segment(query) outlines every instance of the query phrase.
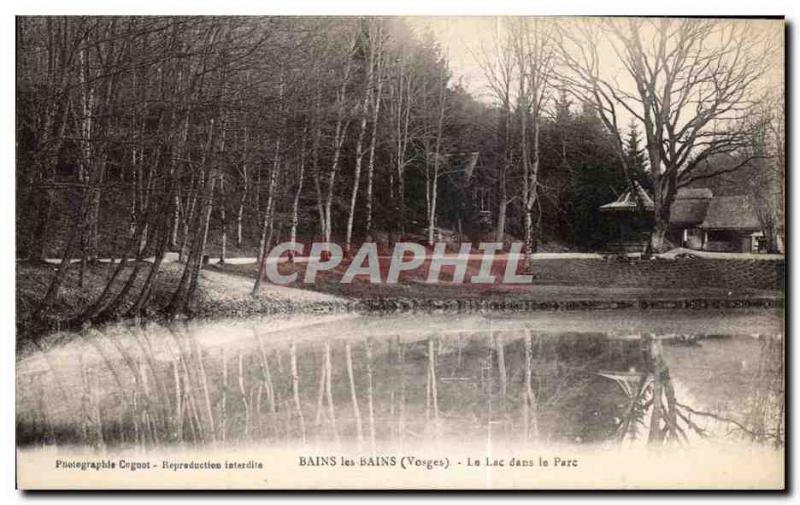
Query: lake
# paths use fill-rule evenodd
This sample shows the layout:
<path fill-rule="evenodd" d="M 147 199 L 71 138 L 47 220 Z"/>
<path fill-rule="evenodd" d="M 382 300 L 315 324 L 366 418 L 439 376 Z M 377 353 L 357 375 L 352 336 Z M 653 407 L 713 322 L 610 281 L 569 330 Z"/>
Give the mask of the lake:
<path fill-rule="evenodd" d="M 356 315 L 272 316 L 249 319 L 113 325 L 76 334 L 53 335 L 48 348 L 17 357 L 17 438 L 20 447 L 76 446 L 97 451 L 195 446 L 324 444 L 372 451 L 437 444 L 474 444 L 492 447 L 524 447 L 538 444 L 580 446 L 680 445 L 700 443 L 753 444 L 781 449 L 784 442 L 783 323 L 781 311 L 652 311 L 550 312 L 509 314 L 360 316 Z"/>

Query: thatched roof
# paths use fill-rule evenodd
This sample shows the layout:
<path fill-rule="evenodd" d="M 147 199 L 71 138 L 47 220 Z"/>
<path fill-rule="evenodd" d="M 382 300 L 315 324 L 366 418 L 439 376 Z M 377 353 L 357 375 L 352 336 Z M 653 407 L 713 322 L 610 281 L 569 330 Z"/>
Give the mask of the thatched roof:
<path fill-rule="evenodd" d="M 711 189 L 707 188 L 682 188 L 677 191 L 676 195 L 676 199 L 709 199 L 713 197 L 713 193 Z"/>
<path fill-rule="evenodd" d="M 636 196 L 629 190 L 620 195 L 615 201 L 601 206 L 598 208 L 602 211 L 636 211 L 638 206 Z M 637 183 L 639 182 L 635 182 L 635 188 L 645 206 L 646 210 L 650 211 L 654 210 L 654 203 L 648 192 Z"/>
<path fill-rule="evenodd" d="M 705 218 L 700 227 L 704 229 L 731 230 L 757 230 L 762 227 L 759 220 L 752 200 L 746 196 L 727 196 L 725 197 L 716 197 L 712 198 L 708 206 Z"/>
<path fill-rule="evenodd" d="M 690 189 L 684 188 L 678 190 L 670 211 L 670 224 L 681 226 L 694 226 L 698 225 L 704 221 L 709 203 L 713 195 L 711 190 L 706 188 Z"/>
<path fill-rule="evenodd" d="M 707 188 L 683 188 L 678 191 L 670 211 L 670 224 L 681 227 L 697 227 L 705 229 L 730 230 L 759 230 L 761 225 L 751 199 L 746 196 L 726 196 L 722 197 L 714 196 L 711 190 Z M 623 211 L 632 212 L 637 210 L 637 201 L 631 190 L 625 192 L 616 200 L 600 207 L 600 211 Z M 652 212 L 654 208 L 654 203 L 651 197 L 637 182 L 635 186 L 645 204 L 646 210 Z"/>

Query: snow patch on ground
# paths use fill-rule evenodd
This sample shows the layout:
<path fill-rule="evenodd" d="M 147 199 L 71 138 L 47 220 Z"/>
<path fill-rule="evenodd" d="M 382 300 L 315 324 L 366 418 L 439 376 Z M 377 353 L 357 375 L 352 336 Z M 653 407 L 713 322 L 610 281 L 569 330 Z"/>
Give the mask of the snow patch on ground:
<path fill-rule="evenodd" d="M 653 256 L 665 259 L 676 259 L 677 255 L 686 254 L 709 259 L 758 260 L 782 260 L 786 257 L 781 254 L 745 253 L 727 252 L 713 252 L 682 248 L 677 248 Z M 532 260 L 583 259 L 603 259 L 610 255 L 596 252 L 542 252 L 531 254 Z M 225 264 L 237 265 L 252 264 L 257 262 L 257 257 L 236 257 L 225 259 Z M 164 256 L 162 263 L 166 264 L 178 262 L 178 253 L 170 253 Z M 504 254 L 500 253 L 495 257 L 510 259 L 524 259 L 524 254 Z M 298 263 L 305 263 L 309 261 L 309 256 L 297 256 L 293 260 Z M 286 262 L 288 258 L 268 258 L 268 263 L 281 263 Z M 473 253 L 469 255 L 469 260 L 479 260 L 484 257 L 479 253 Z M 62 260 L 58 258 L 49 258 L 44 261 L 53 264 L 59 264 Z M 119 259 L 106 259 L 97 260 L 102 263 L 117 263 Z M 220 262 L 220 258 L 213 257 L 208 259 L 211 266 Z M 627 253 L 627 257 L 640 257 L 642 253 Z M 448 253 L 445 257 L 457 257 L 457 253 Z M 154 262 L 154 257 L 142 259 L 147 262 Z M 430 255 L 431 259 L 443 257 L 440 255 Z M 71 259 L 72 263 L 80 262 L 80 259 Z M 380 258 L 391 258 L 391 256 L 380 256 Z"/>
<path fill-rule="evenodd" d="M 685 254 L 708 259 L 749 260 L 785 260 L 784 255 L 778 254 L 750 253 L 716 252 L 703 251 L 684 248 L 676 248 L 656 256 L 666 259 L 674 259 L 681 254 Z"/>
<path fill-rule="evenodd" d="M 252 292 L 254 280 L 247 278 L 203 269 L 200 273 L 199 285 L 205 296 L 217 301 L 236 300 L 249 296 Z M 266 283 L 262 283 L 259 291 L 258 296 L 269 300 L 288 301 L 295 303 L 328 303 L 345 302 L 346 300 L 340 297 L 309 290 L 294 288 Z"/>

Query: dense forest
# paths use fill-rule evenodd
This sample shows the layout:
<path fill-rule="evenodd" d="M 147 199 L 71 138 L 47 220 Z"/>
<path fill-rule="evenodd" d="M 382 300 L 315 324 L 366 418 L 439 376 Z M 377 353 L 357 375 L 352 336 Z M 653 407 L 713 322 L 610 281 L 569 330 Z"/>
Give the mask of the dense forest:
<path fill-rule="evenodd" d="M 158 17 L 22 17 L 17 19 L 17 228 L 17 259 L 36 263 L 56 256 L 62 261 L 38 307 L 41 312 L 51 304 L 71 267 L 81 272 L 101 257 L 119 260 L 106 289 L 84 315 L 89 321 L 127 301 L 130 315 L 140 313 L 147 304 L 166 253 L 177 253 L 184 269 L 166 312 L 183 313 L 196 288 L 205 257 L 262 256 L 278 241 L 322 239 L 341 243 L 347 252 L 366 238 L 383 236 L 431 244 L 444 229 L 465 241 L 523 239 L 528 252 L 544 248 L 588 250 L 602 246 L 610 231 L 596 210 L 638 181 L 667 205 L 694 164 L 714 174 L 708 162 L 723 154 L 735 160 L 728 173 L 754 158 L 742 154 L 743 141 L 760 122 L 717 145 L 700 135 L 687 148 L 685 135 L 661 139 L 666 153 L 690 158 L 659 160 L 655 171 L 648 123 L 617 124 L 619 105 L 610 116 L 602 82 L 564 52 L 573 36 L 536 21 L 509 21 L 497 55 L 483 57 L 481 64 L 491 88 L 490 98 L 472 96 L 455 77 L 434 35 L 415 30 L 400 18 Z M 688 131 L 699 132 L 726 103 L 742 100 L 756 69 L 737 75 L 744 57 L 728 70 L 728 55 L 702 60 L 727 72 L 731 87 L 707 111 L 698 106 L 698 119 Z M 692 24 L 663 32 L 688 44 L 701 44 L 699 27 Z M 122 289 L 114 292 L 112 284 L 125 278 Z M 707 141 L 714 149 L 697 152 Z M 691 52 L 681 57 L 691 65 Z"/>

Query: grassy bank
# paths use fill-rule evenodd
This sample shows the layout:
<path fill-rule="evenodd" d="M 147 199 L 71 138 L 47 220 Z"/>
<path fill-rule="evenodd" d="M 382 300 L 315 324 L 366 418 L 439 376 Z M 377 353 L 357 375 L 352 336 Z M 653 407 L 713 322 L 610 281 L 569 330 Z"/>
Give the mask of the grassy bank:
<path fill-rule="evenodd" d="M 659 282 L 672 270 L 685 277 L 693 275 L 686 267 L 687 262 L 669 261 L 660 262 L 655 275 L 650 275 L 640 267 L 624 264 L 615 264 L 600 260 L 583 270 L 576 270 L 576 261 L 556 259 L 537 262 L 534 266 L 533 283 L 524 285 L 502 284 L 451 284 L 446 281 L 449 273 L 446 267 L 441 275 L 444 281 L 436 284 L 426 284 L 427 265 L 410 272 L 403 272 L 397 284 L 372 284 L 363 276 L 357 276 L 352 283 L 340 283 L 347 266 L 343 264 L 331 271 L 318 272 L 314 284 L 304 284 L 305 263 L 281 264 L 279 271 L 283 274 L 297 273 L 297 280 L 287 286 L 358 300 L 360 307 L 366 310 L 415 308 L 430 305 L 435 309 L 439 307 L 485 308 L 492 307 L 528 310 L 540 308 L 579 308 L 656 307 L 661 302 L 671 308 L 678 302 L 694 302 L 692 306 L 701 305 L 701 300 L 723 306 L 723 301 L 782 300 L 782 291 L 765 282 L 762 276 L 752 278 L 751 288 L 737 276 L 739 286 L 734 286 L 721 279 L 716 284 L 706 281 L 702 287 L 693 283 L 684 287 L 675 286 L 674 282 Z M 257 265 L 253 264 L 214 265 L 215 270 L 252 279 L 257 275 Z M 632 283 L 629 277 L 620 276 L 614 281 L 608 281 L 608 267 L 621 271 L 639 271 L 638 281 Z M 476 274 L 477 265 L 469 265 L 467 276 Z M 605 273 L 599 266 L 607 264 Z M 703 280 L 701 274 L 695 273 L 696 278 Z M 730 265 L 734 269 L 741 267 Z"/>
<path fill-rule="evenodd" d="M 267 285 L 256 296 L 252 295 L 252 281 L 242 276 L 229 275 L 210 267 L 201 271 L 195 296 L 190 305 L 190 317 L 244 316 L 260 313 L 347 310 L 348 301 L 317 292 Z M 55 265 L 18 263 L 16 269 L 16 324 L 18 340 L 57 330 L 82 313 L 102 292 L 115 266 L 102 263 L 87 266 L 81 285 L 79 278 L 79 269 L 76 265 L 71 268 L 54 304 L 46 312 L 41 320 L 33 321 L 33 315 L 56 270 Z M 167 305 L 178 282 L 183 268 L 183 264 L 171 263 L 162 265 L 149 304 L 144 313 L 144 317 L 156 319 Z M 128 267 L 115 282 L 115 293 L 120 290 L 133 267 Z M 137 292 L 145 276 L 140 276 L 133 291 Z M 124 314 L 128 306 L 124 303 L 119 313 Z"/>
<path fill-rule="evenodd" d="M 346 264 L 330 272 L 319 272 L 313 284 L 304 284 L 305 263 L 282 264 L 279 269 L 283 273 L 298 273 L 298 281 L 285 287 L 265 283 L 256 297 L 251 292 L 257 269 L 256 264 L 209 265 L 201 271 L 196 294 L 190 306 L 190 317 L 234 317 L 268 313 L 351 311 L 378 312 L 419 311 L 457 311 L 584 310 L 634 308 L 645 309 L 765 307 L 783 306 L 783 293 L 779 282 L 782 278 L 783 262 L 743 262 L 724 260 L 690 260 L 632 264 L 619 264 L 602 260 L 595 261 L 557 259 L 538 262 L 534 269 L 534 283 L 529 285 L 426 284 L 427 267 L 402 274 L 398 284 L 371 284 L 362 276 L 347 284 L 340 283 Z M 18 339 L 22 340 L 59 329 L 84 311 L 101 293 L 113 267 L 102 263 L 88 267 L 80 285 L 77 266 L 72 268 L 54 304 L 38 322 L 32 316 L 55 271 L 54 265 L 18 263 L 16 274 L 16 318 Z M 145 316 L 156 319 L 169 301 L 184 265 L 171 263 L 163 265 Z M 127 271 L 117 281 L 119 290 L 127 277 Z M 681 286 L 676 286 L 675 279 L 684 279 Z"/>

